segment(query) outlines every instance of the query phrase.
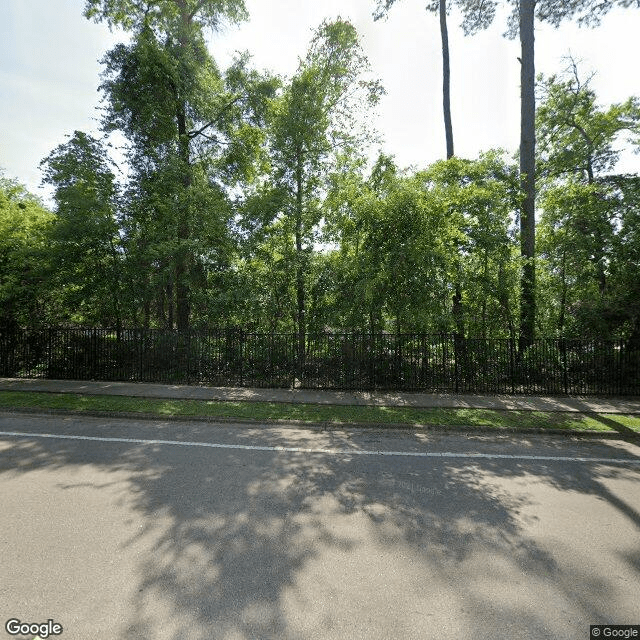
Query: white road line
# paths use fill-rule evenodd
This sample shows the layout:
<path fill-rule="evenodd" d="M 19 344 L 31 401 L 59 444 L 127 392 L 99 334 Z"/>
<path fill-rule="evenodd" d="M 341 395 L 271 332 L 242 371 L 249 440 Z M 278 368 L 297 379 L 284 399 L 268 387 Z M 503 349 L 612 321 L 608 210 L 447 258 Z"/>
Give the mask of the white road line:
<path fill-rule="evenodd" d="M 582 462 L 628 464 L 640 464 L 640 458 L 608 458 L 526 455 L 475 453 L 437 452 L 388 451 L 376 450 L 334 449 L 247 445 L 186 441 L 156 440 L 129 438 L 103 437 L 41 433 L 19 432 L 10 432 L 0 431 L 0 436 L 27 438 L 61 439 L 103 442 L 129 443 L 147 445 L 167 445 L 225 449 L 234 449 L 256 451 L 291 452 L 314 453 L 336 455 L 400 456 L 405 457 L 483 459 L 501 459 L 543 461 Z"/>

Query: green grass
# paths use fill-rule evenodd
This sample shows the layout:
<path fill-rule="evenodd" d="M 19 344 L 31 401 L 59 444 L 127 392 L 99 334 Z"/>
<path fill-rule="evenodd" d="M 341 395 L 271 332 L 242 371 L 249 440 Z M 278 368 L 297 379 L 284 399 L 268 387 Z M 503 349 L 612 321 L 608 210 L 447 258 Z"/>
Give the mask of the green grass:
<path fill-rule="evenodd" d="M 187 416 L 266 419 L 289 419 L 313 422 L 345 422 L 363 424 L 390 424 L 399 423 L 412 425 L 473 426 L 488 428 L 496 427 L 517 430 L 527 428 L 633 433 L 640 433 L 640 416 L 628 416 L 617 414 L 596 414 L 474 409 L 422 409 L 398 407 L 353 406 L 256 402 L 244 402 L 158 399 L 112 396 L 5 391 L 0 393 L 0 408 L 34 408 L 79 411 L 108 411 L 151 414 L 159 416 Z"/>

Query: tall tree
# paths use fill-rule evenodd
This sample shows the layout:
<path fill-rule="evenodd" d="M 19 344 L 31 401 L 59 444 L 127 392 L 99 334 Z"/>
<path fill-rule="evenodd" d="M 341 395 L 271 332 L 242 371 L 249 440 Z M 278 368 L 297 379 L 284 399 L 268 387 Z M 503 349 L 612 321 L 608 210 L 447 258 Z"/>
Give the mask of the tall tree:
<path fill-rule="evenodd" d="M 54 271 L 52 278 L 66 294 L 65 307 L 71 317 L 82 322 L 99 322 L 120 328 L 122 323 L 121 291 L 122 287 L 122 253 L 120 243 L 118 213 L 117 209 L 118 191 L 113 171 L 105 149 L 101 142 L 86 133 L 76 131 L 67 142 L 58 146 L 41 162 L 43 181 L 53 187 L 56 206 L 56 219 L 52 229 L 51 244 Z"/>
<path fill-rule="evenodd" d="M 520 163 L 521 185 L 523 192 L 523 201 L 520 212 L 520 228 L 522 265 L 520 331 L 521 344 L 524 348 L 534 339 L 536 310 L 535 295 L 535 92 L 535 47 L 534 26 L 535 18 L 557 26 L 565 19 L 577 19 L 580 24 L 597 25 L 601 17 L 615 6 L 626 7 L 640 7 L 640 0 L 569 0 L 565 2 L 554 0 L 507 0 L 513 8 L 509 21 L 507 35 L 514 37 L 519 34 L 521 46 L 521 126 Z M 460 0 L 464 16 L 463 26 L 466 33 L 473 33 L 488 26 L 494 18 L 499 0 Z"/>
<path fill-rule="evenodd" d="M 626 132 L 631 143 L 640 130 L 640 99 L 633 97 L 621 103 L 604 108 L 597 104 L 597 96 L 591 86 L 592 75 L 585 80 L 580 77 L 577 62 L 569 57 L 569 65 L 562 74 L 548 77 L 538 75 L 538 91 L 540 98 L 536 119 L 538 146 L 537 152 L 540 176 L 543 181 L 550 182 L 561 181 L 571 175 L 580 181 L 594 185 L 598 177 L 613 171 L 620 155 L 615 146 L 618 137 Z"/>
<path fill-rule="evenodd" d="M 426 7 L 427 11 L 438 13 L 440 26 L 442 57 L 443 97 L 443 111 L 445 128 L 446 150 L 446 159 L 454 157 L 454 144 L 451 111 L 450 86 L 450 63 L 449 44 L 447 20 L 448 6 L 447 0 L 432 0 Z M 463 337 L 465 333 L 465 327 L 462 318 L 464 313 L 462 303 L 462 285 L 458 279 L 456 283 L 452 303 L 452 309 L 456 322 L 456 332 L 459 337 Z M 379 19 L 386 15 L 396 0 L 378 0 L 377 10 L 374 14 L 374 19 Z"/>
<path fill-rule="evenodd" d="M 245 147 L 258 145 L 260 136 L 257 128 L 243 127 L 237 118 L 253 106 L 247 92 L 239 89 L 241 78 L 246 80 L 246 59 L 241 59 L 227 75 L 226 85 L 206 49 L 203 33 L 208 28 L 216 30 L 223 21 L 238 22 L 247 16 L 243 0 L 87 0 L 85 11 L 87 17 L 123 27 L 134 32 L 134 42 L 129 46 L 119 45 L 106 56 L 106 81 L 102 86 L 108 101 L 107 127 L 123 129 L 142 149 L 142 154 L 159 165 L 169 166 L 176 179 L 174 270 L 175 303 L 178 329 L 185 330 L 189 327 L 191 311 L 191 283 L 194 277 L 193 221 L 194 164 L 199 162 L 206 148 L 224 148 L 228 160 L 225 170 L 244 165 L 240 151 Z M 232 142 L 229 136 L 233 129 L 237 134 Z M 253 85 L 260 84 L 254 76 Z"/>
<path fill-rule="evenodd" d="M 0 171 L 0 329 L 31 325 L 49 319 L 50 306 L 46 303 L 55 295 L 47 280 L 51 229 L 55 216 L 46 209 L 37 197 L 29 193 L 24 186 L 3 176 Z"/>
<path fill-rule="evenodd" d="M 217 30 L 225 21 L 235 24 L 248 18 L 244 0 L 85 0 L 85 16 L 96 21 L 104 21 L 111 26 L 116 26 L 134 32 L 145 26 L 151 27 L 161 33 L 173 33 L 176 29 L 193 26 Z"/>
<path fill-rule="evenodd" d="M 434 13 L 438 12 L 441 37 L 443 79 L 443 111 L 445 128 L 446 148 L 446 157 L 448 159 L 454 156 L 454 144 L 451 112 L 450 89 L 450 65 L 449 44 L 447 20 L 447 15 L 448 11 L 447 0 L 432 0 L 426 5 L 426 10 Z M 387 16 L 390 9 L 397 0 L 377 0 L 378 4 L 374 13 L 374 20 L 378 20 Z"/>
<path fill-rule="evenodd" d="M 524 196 L 520 212 L 520 234 L 522 270 L 520 293 L 521 297 L 520 314 L 520 332 L 521 346 L 526 347 L 535 337 L 536 302 L 535 261 L 535 198 L 536 194 L 535 183 L 535 95 L 534 16 L 536 0 L 520 0 L 519 25 L 521 52 L 521 118 L 520 141 L 520 185 Z"/>
<path fill-rule="evenodd" d="M 282 205 L 273 211 L 274 216 L 284 216 L 282 227 L 293 235 L 296 309 L 295 313 L 298 338 L 298 353 L 300 365 L 304 360 L 306 327 L 307 323 L 307 277 L 314 240 L 322 215 L 319 200 L 323 190 L 325 177 L 338 152 L 354 152 L 366 135 L 361 125 L 365 106 L 376 104 L 383 90 L 377 81 L 367 79 L 369 66 L 360 46 L 357 32 L 349 22 L 339 18 L 332 22 L 324 21 L 316 31 L 305 59 L 275 105 L 275 111 L 271 131 L 271 153 L 273 186 L 281 195 L 273 201 Z"/>
<path fill-rule="evenodd" d="M 516 332 L 514 310 L 517 288 L 514 284 L 513 237 L 510 220 L 517 204 L 517 169 L 504 161 L 500 152 L 490 152 L 473 161 L 456 158 L 440 161 L 413 175 L 399 175 L 391 158 L 380 155 L 368 179 L 364 179 L 357 167 L 341 166 L 335 175 L 329 203 L 333 211 L 330 228 L 332 241 L 340 243 L 336 254 L 335 305 L 343 327 L 380 330 L 436 332 L 457 330 L 458 317 L 451 318 L 450 293 L 461 283 L 466 312 L 463 322 L 483 336 L 513 337 Z"/>
<path fill-rule="evenodd" d="M 602 336 L 612 331 L 620 312 L 619 306 L 613 302 L 611 290 L 621 290 L 616 284 L 616 274 L 621 245 L 617 240 L 620 231 L 631 219 L 635 210 L 630 204 L 636 192 L 637 176 L 612 175 L 620 154 L 615 147 L 619 137 L 625 133 L 631 138 L 638 133 L 640 122 L 640 104 L 636 98 L 604 108 L 597 104 L 595 92 L 590 87 L 590 78 L 582 82 L 575 61 L 571 60 L 571 64 L 561 76 L 539 77 L 539 90 L 541 101 L 537 114 L 539 180 L 541 189 L 542 216 L 540 234 L 541 249 L 557 299 L 546 307 L 557 308 L 555 327 L 561 335 L 565 330 Z M 574 311 L 569 319 L 567 310 L 571 305 Z"/>

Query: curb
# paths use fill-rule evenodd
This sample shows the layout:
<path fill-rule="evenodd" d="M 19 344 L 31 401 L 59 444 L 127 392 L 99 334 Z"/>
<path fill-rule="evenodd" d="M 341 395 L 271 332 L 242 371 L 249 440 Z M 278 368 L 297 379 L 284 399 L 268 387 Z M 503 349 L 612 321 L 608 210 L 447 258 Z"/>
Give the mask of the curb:
<path fill-rule="evenodd" d="M 314 422 L 295 419 L 268 419 L 238 418 L 223 416 L 194 416 L 162 415 L 146 413 L 111 411 L 33 408 L 29 407 L 12 408 L 8 407 L 0 407 L 0 413 L 18 413 L 51 416 L 58 415 L 147 420 L 179 422 L 206 422 L 218 424 L 238 424 L 251 426 L 270 425 L 297 428 L 319 429 L 323 431 L 331 429 L 366 429 L 416 431 L 431 431 L 437 433 L 478 434 L 491 434 L 504 436 L 515 435 L 547 435 L 633 441 L 640 441 L 640 433 L 628 434 L 610 431 L 532 428 L 513 429 L 508 427 L 494 427 L 467 425 L 450 425 L 397 423 L 349 422 L 334 421 Z"/>

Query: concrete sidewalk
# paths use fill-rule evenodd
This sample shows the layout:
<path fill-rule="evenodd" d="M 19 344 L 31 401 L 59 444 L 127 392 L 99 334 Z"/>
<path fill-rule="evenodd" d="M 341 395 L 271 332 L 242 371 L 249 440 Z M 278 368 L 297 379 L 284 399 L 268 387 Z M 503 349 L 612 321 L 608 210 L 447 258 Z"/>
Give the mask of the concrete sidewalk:
<path fill-rule="evenodd" d="M 115 395 L 135 397 L 234 401 L 386 406 L 399 406 L 421 408 L 469 408 L 511 410 L 537 410 L 542 411 L 640 414 L 640 399 L 619 398 L 522 396 L 385 392 L 333 391 L 324 390 L 206 387 L 139 383 L 0 378 L 0 391 L 24 391 L 102 395 Z"/>

